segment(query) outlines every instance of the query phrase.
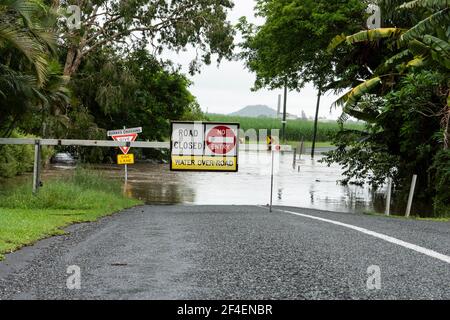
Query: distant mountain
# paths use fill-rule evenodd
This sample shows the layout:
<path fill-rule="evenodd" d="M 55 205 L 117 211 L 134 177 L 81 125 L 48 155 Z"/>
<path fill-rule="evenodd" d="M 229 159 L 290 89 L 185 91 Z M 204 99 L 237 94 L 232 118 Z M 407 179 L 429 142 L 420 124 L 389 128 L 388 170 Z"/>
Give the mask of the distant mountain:
<path fill-rule="evenodd" d="M 259 117 L 276 118 L 277 116 L 277 111 L 273 109 L 272 109 L 266 105 L 254 105 L 250 106 L 247 106 L 244 108 L 236 112 L 230 114 L 230 116 L 251 117 Z"/>

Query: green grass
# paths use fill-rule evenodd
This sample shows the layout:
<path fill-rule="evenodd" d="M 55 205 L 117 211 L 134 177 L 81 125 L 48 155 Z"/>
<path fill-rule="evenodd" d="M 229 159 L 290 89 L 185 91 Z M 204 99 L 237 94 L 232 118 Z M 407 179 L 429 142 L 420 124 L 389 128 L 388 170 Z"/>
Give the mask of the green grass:
<path fill-rule="evenodd" d="M 445 222 L 450 222 L 450 217 L 443 217 L 429 218 L 425 218 L 418 216 L 411 216 L 408 218 L 404 216 L 398 215 L 393 215 L 387 216 L 383 213 L 373 212 L 364 212 L 365 215 L 376 216 L 381 216 L 396 219 L 412 220 L 423 221 Z"/>
<path fill-rule="evenodd" d="M 208 114 L 207 117 L 209 121 L 226 122 L 236 122 L 240 123 L 242 129 L 246 131 L 250 129 L 255 129 L 258 133 L 258 130 L 263 129 L 271 130 L 274 129 L 281 129 L 282 125 L 280 119 L 264 118 L 259 118 L 239 117 L 214 114 Z M 288 120 L 286 132 L 286 139 L 289 141 L 295 141 L 297 144 L 302 138 L 306 141 L 312 141 L 313 136 L 314 122 L 307 120 Z M 338 123 L 334 121 L 335 122 L 319 122 L 318 129 L 317 141 L 330 143 L 328 142 L 332 140 L 332 137 L 340 130 Z M 364 123 L 349 123 L 344 124 L 344 128 L 348 129 L 363 130 L 364 128 Z"/>
<path fill-rule="evenodd" d="M 55 180 L 47 181 L 36 197 L 32 195 L 29 183 L 18 186 L 12 190 L 0 194 L 0 260 L 2 260 L 3 254 L 12 252 L 46 237 L 63 234 L 62 228 L 74 223 L 89 222 L 95 221 L 101 217 L 109 215 L 124 209 L 141 204 L 141 202 L 123 195 L 120 183 L 108 180 L 99 174 L 83 170 L 77 170 L 73 176 L 64 180 Z"/>

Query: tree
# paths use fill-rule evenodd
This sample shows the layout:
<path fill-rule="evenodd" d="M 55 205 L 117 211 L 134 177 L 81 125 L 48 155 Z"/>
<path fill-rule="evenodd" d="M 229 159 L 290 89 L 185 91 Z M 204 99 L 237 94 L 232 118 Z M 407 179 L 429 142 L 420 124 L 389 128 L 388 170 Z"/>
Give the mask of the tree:
<path fill-rule="evenodd" d="M 162 140 L 169 136 L 170 124 L 169 119 L 182 119 L 186 117 L 201 117 L 195 97 L 187 90 L 191 82 L 168 62 L 162 64 L 145 49 L 136 50 L 124 56 L 119 55 L 111 48 L 105 49 L 92 53 L 82 64 L 78 72 L 72 78 L 71 86 L 77 99 L 73 104 L 71 112 L 71 129 L 66 133 L 66 137 L 94 139 L 104 139 L 106 135 L 106 130 L 126 127 L 144 127 L 139 139 L 150 140 Z M 103 160 L 101 154 L 96 154 L 97 158 L 88 160 Z M 86 158 L 91 154 L 84 154 Z"/>
<path fill-rule="evenodd" d="M 261 26 L 256 26 L 248 23 L 245 18 L 241 18 L 239 28 L 243 34 L 245 41 L 241 44 L 243 51 L 241 56 L 246 63 L 247 67 L 256 74 L 255 89 L 266 87 L 273 89 L 282 87 L 286 84 L 291 89 L 300 89 L 306 82 L 313 82 L 317 88 L 321 87 L 325 90 L 334 80 L 336 69 L 334 65 L 340 62 L 346 53 L 339 52 L 333 55 L 328 53 L 326 49 L 330 41 L 338 34 L 355 32 L 363 27 L 366 6 L 362 1 L 356 0 L 345 1 L 315 0 L 258 0 L 256 8 L 257 14 L 265 19 L 265 23 Z"/>
<path fill-rule="evenodd" d="M 255 89 L 267 87 L 271 89 L 285 87 L 285 96 L 287 87 L 298 91 L 308 82 L 312 82 L 316 87 L 318 91 L 312 150 L 312 157 L 314 157 L 321 95 L 331 88 L 336 89 L 341 88 L 342 84 L 334 82 L 335 74 L 339 69 L 336 65 L 345 61 L 346 53 L 342 52 L 333 55 L 326 51 L 326 47 L 333 37 L 342 32 L 354 32 L 362 27 L 365 15 L 366 6 L 362 1 L 356 0 L 342 1 L 332 0 L 258 0 L 256 9 L 258 14 L 266 19 L 264 25 L 257 27 L 247 22 L 245 18 L 241 18 L 239 28 L 243 34 L 244 40 L 242 45 L 243 51 L 241 55 L 250 70 L 256 73 Z M 355 71 L 346 78 L 352 80 Z M 356 70 L 361 69 L 355 66 Z"/>
<path fill-rule="evenodd" d="M 361 47 L 372 54 L 360 57 L 372 71 L 368 76 L 362 77 L 358 83 L 338 100 L 334 104 L 343 107 L 343 115 L 340 120 L 344 122 L 349 115 L 367 122 L 366 131 L 342 130 L 334 140 L 338 148 L 327 155 L 326 163 L 338 162 L 346 168 L 344 183 L 362 183 L 368 180 L 375 189 L 382 185 L 387 177 L 394 178 L 396 195 L 406 198 L 412 174 L 418 174 L 419 180 L 417 195 L 424 200 L 434 199 L 435 214 L 448 214 L 450 205 L 446 183 L 449 177 L 447 170 L 450 166 L 448 151 L 450 107 L 449 109 L 450 77 L 449 65 L 450 49 L 448 27 L 450 21 L 449 2 L 440 0 L 388 1 L 377 1 L 385 11 L 388 4 L 391 18 L 384 21 L 382 28 L 371 30 L 364 30 L 349 36 L 342 35 L 335 38 L 330 45 L 330 50 L 343 47 L 354 48 L 356 52 L 361 52 Z M 377 56 L 378 60 L 370 60 L 369 56 Z"/>
<path fill-rule="evenodd" d="M 183 0 L 173 1 L 159 0 L 155 1 L 145 0 L 134 0 L 130 1 L 116 0 L 83 1 L 73 0 L 66 1 L 53 1 L 55 7 L 70 5 L 79 5 L 82 13 L 81 29 L 65 29 L 61 36 L 64 41 L 67 53 L 65 59 L 64 74 L 70 76 L 76 72 L 84 59 L 95 51 L 101 48 L 111 46 L 121 47 L 151 45 L 155 54 L 161 53 L 164 48 L 179 50 L 183 49 L 190 45 L 195 46 L 198 56 L 191 64 L 192 73 L 198 69 L 199 62 L 210 63 L 212 54 L 217 54 L 219 62 L 222 58 L 230 58 L 232 54 L 233 42 L 233 28 L 226 19 L 227 10 L 234 6 L 230 0 Z"/>
<path fill-rule="evenodd" d="M 392 88 L 399 79 L 407 74 L 412 70 L 430 65 L 432 69 L 440 69 L 444 72 L 448 73 L 450 69 L 450 47 L 448 26 L 450 22 L 450 13 L 449 0 L 416 0 L 404 3 L 396 9 L 398 10 L 426 9 L 425 15 L 410 28 L 388 27 L 371 30 L 365 30 L 349 36 L 341 35 L 334 38 L 329 47 L 330 52 L 344 42 L 348 45 L 373 44 L 378 47 L 386 45 L 391 51 L 391 56 L 387 56 L 375 69 L 370 78 L 357 85 L 335 102 L 335 106 L 343 106 L 345 121 L 345 113 L 367 121 L 375 121 L 380 113 L 373 110 L 363 110 L 357 107 L 357 103 L 365 94 L 372 92 L 377 86 L 382 85 L 381 92 L 385 91 L 388 87 Z M 450 145 L 450 103 L 450 95 L 439 114 L 443 117 L 444 148 L 448 149 Z M 414 16 L 421 16 L 416 14 Z"/>

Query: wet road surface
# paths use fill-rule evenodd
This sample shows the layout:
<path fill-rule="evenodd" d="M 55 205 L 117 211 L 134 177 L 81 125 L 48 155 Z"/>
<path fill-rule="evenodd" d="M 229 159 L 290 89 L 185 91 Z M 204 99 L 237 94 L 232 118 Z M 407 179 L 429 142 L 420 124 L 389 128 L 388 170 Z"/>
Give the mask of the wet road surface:
<path fill-rule="evenodd" d="M 450 263 L 407 248 L 343 226 L 288 213 L 289 211 L 359 227 L 432 250 L 446 257 L 450 257 L 450 223 L 404 220 L 344 213 L 334 213 L 309 209 L 287 208 L 271 213 L 265 208 L 254 206 L 144 206 L 128 210 L 95 223 L 71 226 L 67 235 L 41 241 L 36 245 L 7 256 L 6 260 L 0 263 L 0 298 L 5 299 L 404 299 L 450 299 Z M 68 266 L 79 265 L 81 272 L 81 290 L 69 290 L 66 286 Z M 366 283 L 374 266 L 380 269 L 381 290 L 369 290 Z"/>

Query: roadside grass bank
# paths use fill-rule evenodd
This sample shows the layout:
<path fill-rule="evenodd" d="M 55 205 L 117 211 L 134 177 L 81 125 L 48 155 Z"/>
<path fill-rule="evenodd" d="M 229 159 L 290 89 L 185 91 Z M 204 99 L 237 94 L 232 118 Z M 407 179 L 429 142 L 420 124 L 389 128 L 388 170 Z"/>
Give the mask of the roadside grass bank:
<path fill-rule="evenodd" d="M 373 212 L 364 212 L 365 215 L 374 216 L 379 216 L 396 219 L 411 220 L 424 221 L 445 222 L 450 222 L 450 217 L 429 217 L 411 216 L 408 218 L 404 216 L 391 214 L 392 215 L 387 216 L 383 213 Z"/>
<path fill-rule="evenodd" d="M 64 234 L 63 228 L 75 223 L 90 222 L 95 221 L 102 217 L 106 216 L 127 208 L 142 204 L 140 201 L 126 197 L 123 193 L 120 182 L 108 180 L 99 173 L 83 169 L 77 169 L 72 176 L 61 179 L 47 180 L 37 196 L 32 195 L 31 183 L 22 184 L 10 190 L 0 190 L 0 261 L 4 258 L 4 254 L 13 252 L 27 245 L 31 245 L 37 241 L 51 236 Z"/>

